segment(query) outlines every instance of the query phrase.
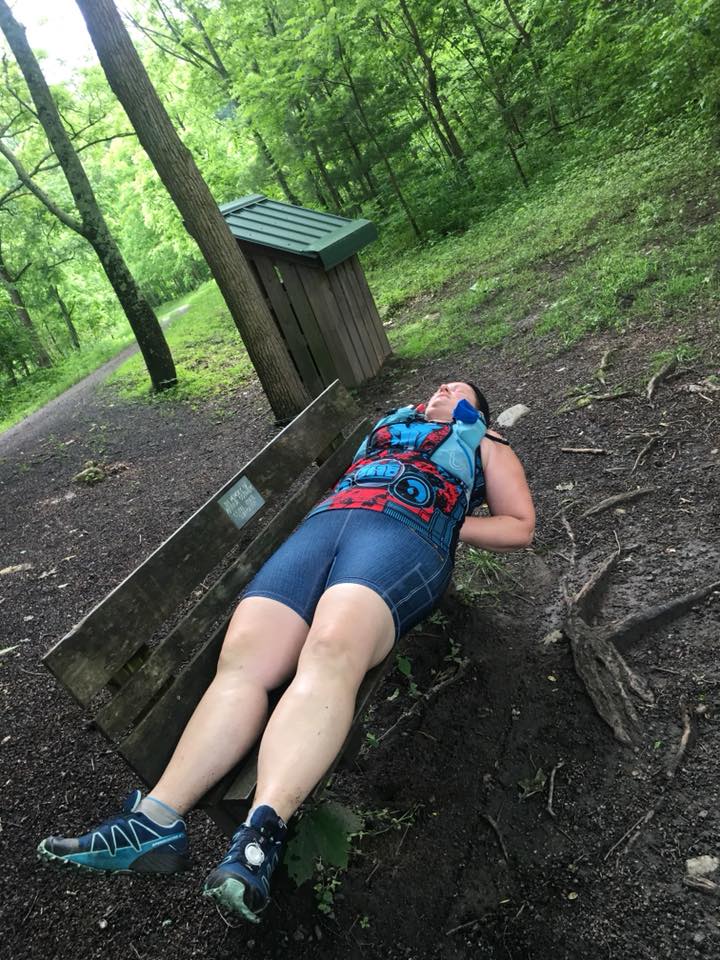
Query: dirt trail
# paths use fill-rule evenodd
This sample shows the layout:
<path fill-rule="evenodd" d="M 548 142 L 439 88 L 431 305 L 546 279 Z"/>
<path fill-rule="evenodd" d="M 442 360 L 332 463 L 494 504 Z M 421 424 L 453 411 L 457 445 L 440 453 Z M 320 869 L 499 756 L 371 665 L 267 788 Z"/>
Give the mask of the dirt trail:
<path fill-rule="evenodd" d="M 508 557 L 498 584 L 473 581 L 445 603 L 446 623 L 426 626 L 407 646 L 415 683 L 425 691 L 456 656 L 469 659 L 468 671 L 377 747 L 371 747 L 333 783 L 336 798 L 364 813 L 367 828 L 335 890 L 331 915 L 319 912 L 311 883 L 296 891 L 282 871 L 265 921 L 259 928 L 224 919 L 198 894 L 205 874 L 222 853 L 225 843 L 201 813 L 190 816 L 195 868 L 179 878 L 107 877 L 41 867 L 33 857 L 38 838 L 87 826 L 112 813 L 134 784 L 123 764 L 39 663 L 42 653 L 242 465 L 273 433 L 271 413 L 257 385 L 240 390 L 226 409 L 112 404 L 85 384 L 81 404 L 66 400 L 38 422 L 0 461 L 0 567 L 30 564 L 19 572 L 0 576 L 1 646 L 18 645 L 0 659 L 3 704 L 0 780 L 3 784 L 0 898 L 6 912 L 3 947 L 14 960 L 72 955 L 78 960 L 144 958 L 357 958 L 501 958 L 505 960 L 601 960 L 630 957 L 673 960 L 718 956 L 720 949 L 718 900 L 685 884 L 685 860 L 720 850 L 720 670 L 717 664 L 717 595 L 672 625 L 656 629 L 625 652 L 629 663 L 653 687 L 656 704 L 639 707 L 643 736 L 636 750 L 619 745 L 596 714 L 574 669 L 568 643 L 550 632 L 561 623 L 563 579 L 573 587 L 620 541 L 624 549 L 602 612 L 606 622 L 717 577 L 720 559 L 719 403 L 688 389 L 718 367 L 714 328 L 698 322 L 695 342 L 709 344 L 703 361 L 660 387 L 652 405 L 638 391 L 647 378 L 647 357 L 665 345 L 662 331 L 646 330 L 619 342 L 607 386 L 637 393 L 557 415 L 568 388 L 589 383 L 611 338 L 584 342 L 560 355 L 538 340 L 533 353 L 476 351 L 423 364 L 394 361 L 359 397 L 368 416 L 378 416 L 394 403 L 422 400 L 436 382 L 464 375 L 484 386 L 494 411 L 524 401 L 532 412 L 507 433 L 526 466 L 539 510 L 534 548 Z M 392 673 L 367 720 L 368 731 L 380 737 L 412 703 L 406 676 Z M 126 462 L 129 468 L 94 488 L 78 488 L 70 479 L 89 458 Z M 606 497 L 650 483 L 657 493 L 584 520 L 582 511 Z M 692 738 L 672 782 L 665 776 L 682 736 L 683 704 L 692 712 Z M 560 447 L 604 447 L 604 456 L 563 453 Z M 574 534 L 578 570 L 570 569 L 572 546 L 562 522 L 563 511 Z M 651 432 L 659 439 L 633 472 L 633 464 Z M 555 769 L 553 817 L 548 810 L 550 776 Z"/>
<path fill-rule="evenodd" d="M 88 403 L 92 404 L 95 394 L 95 388 L 104 382 L 107 376 L 140 350 L 136 342 L 127 347 L 110 360 L 44 406 L 7 430 L 0 434 L 0 457 L 6 456 L 29 445 L 50 434 L 61 432 L 70 417 L 75 418 Z M 178 313 L 185 310 L 181 307 L 175 309 L 160 323 L 164 329 Z"/>

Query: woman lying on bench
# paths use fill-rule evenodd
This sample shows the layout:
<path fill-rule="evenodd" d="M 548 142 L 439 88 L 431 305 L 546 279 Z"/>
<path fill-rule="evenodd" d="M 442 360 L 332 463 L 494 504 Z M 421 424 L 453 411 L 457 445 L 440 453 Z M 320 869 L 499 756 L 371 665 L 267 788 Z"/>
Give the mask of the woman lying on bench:
<path fill-rule="evenodd" d="M 381 419 L 361 445 L 346 474 L 248 584 L 229 626 L 214 678 L 192 716 L 161 779 L 144 799 L 138 789 L 129 796 L 121 813 L 77 838 L 50 837 L 42 841 L 37 852 L 44 859 L 101 870 L 172 873 L 189 867 L 188 842 L 184 815 L 238 762 L 262 734 L 253 809 L 233 837 L 228 853 L 206 879 L 204 893 L 255 922 L 269 900 L 269 880 L 283 853 L 288 821 L 334 761 L 350 729 L 358 688 L 367 671 L 386 657 L 397 639 L 433 611 L 450 581 L 458 538 L 481 549 L 508 550 L 528 546 L 534 533 L 534 508 L 522 466 L 505 440 L 487 431 L 490 410 L 484 397 L 469 381 L 442 384 L 425 405 L 404 407 Z M 294 677 L 268 720 L 268 693 Z M 486 501 L 491 516 L 473 517 L 467 514 Z"/>

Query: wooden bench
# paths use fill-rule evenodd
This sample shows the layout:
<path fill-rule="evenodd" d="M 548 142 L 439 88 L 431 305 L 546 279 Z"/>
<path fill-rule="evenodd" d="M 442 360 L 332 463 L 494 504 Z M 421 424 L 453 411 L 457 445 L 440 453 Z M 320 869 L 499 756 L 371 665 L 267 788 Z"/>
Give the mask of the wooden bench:
<path fill-rule="evenodd" d="M 162 773 L 190 716 L 213 677 L 225 632 L 239 592 L 312 507 L 343 473 L 370 426 L 345 388 L 336 380 L 145 561 L 43 657 L 45 665 L 91 715 L 97 725 L 145 784 L 152 786 Z M 255 787 L 257 747 L 199 803 L 228 835 L 245 816 Z M 357 697 L 355 725 L 391 662 L 392 656 L 366 676 Z"/>

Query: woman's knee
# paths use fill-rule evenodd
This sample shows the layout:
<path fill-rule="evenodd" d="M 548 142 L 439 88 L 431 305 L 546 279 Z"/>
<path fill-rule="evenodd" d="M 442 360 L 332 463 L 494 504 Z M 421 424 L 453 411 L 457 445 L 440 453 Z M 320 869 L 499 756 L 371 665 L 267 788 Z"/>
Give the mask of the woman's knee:
<path fill-rule="evenodd" d="M 261 684 L 269 690 L 281 685 L 294 671 L 300 652 L 309 628 L 295 612 L 274 600 L 254 597 L 243 600 L 237 609 L 228 628 L 218 661 L 218 673 L 224 675 L 236 673 Z"/>

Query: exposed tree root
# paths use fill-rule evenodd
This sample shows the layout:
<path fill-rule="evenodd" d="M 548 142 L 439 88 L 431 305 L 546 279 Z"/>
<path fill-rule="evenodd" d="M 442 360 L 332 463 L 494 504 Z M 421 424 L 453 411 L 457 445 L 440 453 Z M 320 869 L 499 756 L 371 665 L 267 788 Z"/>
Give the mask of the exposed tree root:
<path fill-rule="evenodd" d="M 583 681 L 589 695 L 599 714 L 612 729 L 616 739 L 627 745 L 636 744 L 641 738 L 641 724 L 634 704 L 633 695 L 639 696 L 645 703 L 652 704 L 655 698 L 645 681 L 631 670 L 612 643 L 603 636 L 602 631 L 589 626 L 578 616 L 570 614 L 562 627 L 570 642 L 576 670 Z"/>
<path fill-rule="evenodd" d="M 640 741 L 642 729 L 636 706 L 637 699 L 648 705 L 654 704 L 654 696 L 647 682 L 629 667 L 621 653 L 633 640 L 657 626 L 678 617 L 716 590 L 720 590 L 720 581 L 714 581 L 684 595 L 636 613 L 608 625 L 592 626 L 592 621 L 599 614 L 610 577 L 620 555 L 620 548 L 604 559 L 573 597 L 566 595 L 567 613 L 561 629 L 570 641 L 575 667 L 598 713 L 611 728 L 616 739 L 629 746 Z M 681 746 L 678 764 L 687 743 L 686 737 Z M 568 534 L 574 544 L 572 530 L 567 523 Z"/>
<path fill-rule="evenodd" d="M 655 491 L 654 487 L 649 486 L 609 497 L 601 501 L 581 514 L 581 518 L 585 518 L 597 514 L 622 503 L 630 502 Z"/>
<path fill-rule="evenodd" d="M 679 617 L 715 591 L 720 591 L 720 579 L 700 587 L 688 593 L 624 618 L 609 625 L 606 629 L 605 638 L 621 649 L 626 650 L 635 641 L 656 627 Z"/>

